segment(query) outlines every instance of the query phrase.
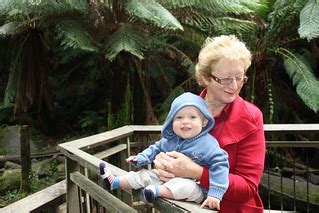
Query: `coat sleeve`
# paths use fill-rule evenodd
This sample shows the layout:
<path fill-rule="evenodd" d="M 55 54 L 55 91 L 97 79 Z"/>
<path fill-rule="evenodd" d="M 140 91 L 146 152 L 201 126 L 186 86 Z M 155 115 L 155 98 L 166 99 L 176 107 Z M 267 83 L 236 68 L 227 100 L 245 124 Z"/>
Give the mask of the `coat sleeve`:
<path fill-rule="evenodd" d="M 238 143 L 237 144 L 236 163 L 233 170 L 229 175 L 229 185 L 228 189 L 224 195 L 224 198 L 230 201 L 239 202 L 245 202 L 253 198 L 258 191 L 258 187 L 263 171 L 264 167 L 265 149 L 265 140 L 263 126 L 262 114 L 260 113 L 256 118 L 256 123 L 258 127 L 257 131 L 249 135 Z M 208 186 L 209 172 L 207 168 L 204 168 L 202 175 L 200 179 L 200 183 L 203 187 L 207 188 Z"/>
<path fill-rule="evenodd" d="M 137 158 L 137 162 L 133 163 L 134 166 L 139 167 L 152 163 L 156 156 L 158 154 L 162 151 L 163 151 L 162 149 L 165 145 L 162 144 L 165 143 L 165 140 L 162 139 L 162 140 L 156 142 L 155 144 L 151 145 L 136 156 Z"/>
<path fill-rule="evenodd" d="M 223 150 L 217 145 L 213 152 L 209 152 L 213 154 L 210 161 L 209 174 L 209 185 L 208 196 L 211 196 L 217 198 L 221 200 L 229 184 L 228 176 L 229 172 L 229 166 L 228 162 L 227 153 Z"/>
<path fill-rule="evenodd" d="M 263 173 L 264 166 L 265 152 L 265 140 L 263 127 L 262 114 L 257 121 L 258 125 L 258 130 L 250 135 L 242 141 L 238 143 L 236 163 L 234 173 L 229 173 L 229 187 L 224 197 L 231 201 L 245 202 L 253 198 L 257 192 L 261 177 Z"/>

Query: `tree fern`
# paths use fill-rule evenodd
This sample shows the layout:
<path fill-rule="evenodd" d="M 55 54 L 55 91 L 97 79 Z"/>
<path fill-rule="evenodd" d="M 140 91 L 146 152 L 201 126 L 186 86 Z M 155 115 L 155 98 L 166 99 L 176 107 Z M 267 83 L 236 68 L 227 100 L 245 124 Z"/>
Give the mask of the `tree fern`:
<path fill-rule="evenodd" d="M 147 48 L 148 44 L 147 39 L 144 34 L 139 31 L 134 30 L 129 24 L 123 24 L 118 30 L 111 35 L 107 41 L 107 43 L 105 46 L 106 50 L 105 57 L 111 61 L 115 59 L 115 58 L 121 51 L 125 51 L 130 53 L 136 56 L 140 59 L 144 59 L 144 55 L 143 53 Z"/>
<path fill-rule="evenodd" d="M 314 75 L 311 68 L 306 60 L 300 54 L 292 52 L 286 49 L 282 48 L 278 48 L 276 51 L 284 56 L 284 66 L 288 74 L 292 80 L 293 84 L 296 88 L 297 93 L 307 106 L 315 112 L 318 112 L 319 108 L 319 82 Z"/>
<path fill-rule="evenodd" d="M 22 25 L 18 22 L 10 22 L 1 26 L 0 27 L 0 36 L 8 36 L 20 33 L 24 30 L 25 30 L 25 28 L 20 26 Z"/>
<path fill-rule="evenodd" d="M 209 10 L 213 12 L 218 12 L 226 14 L 226 13 L 241 14 L 247 13 L 251 13 L 254 11 L 253 10 L 249 8 L 254 8 L 254 7 L 258 1 L 247 1 L 249 0 L 243 1 L 245 0 L 239 1 L 235 1 L 229 0 L 231 1 L 219 0 L 210 1 L 204 0 L 174 0 L 170 1 L 166 1 L 162 4 L 167 8 L 172 9 L 176 9 L 186 7 L 190 7 L 194 9 L 202 9 Z"/>
<path fill-rule="evenodd" d="M 317 0 L 309 0 L 305 6 L 300 13 L 300 25 L 298 31 L 299 34 L 301 38 L 307 38 L 308 41 L 314 38 L 315 38 L 319 37 L 319 1 Z"/>
<path fill-rule="evenodd" d="M 161 5 L 153 0 L 130 0 L 125 7 L 125 8 L 130 15 L 131 16 L 135 16 L 142 20 L 146 20 L 147 22 L 151 22 L 158 26 L 162 28 L 174 29 L 178 29 L 183 30 L 182 26 L 176 18 L 166 9 Z"/>
<path fill-rule="evenodd" d="M 75 12 L 86 13 L 87 4 L 85 0 L 58 0 L 60 1 L 44 0 L 3 0 L 0 4 L 0 16 L 3 15 L 7 19 L 11 21 L 29 21 L 36 17 L 39 17 L 59 14 L 60 16 L 64 14 L 70 14 Z M 55 20 L 50 20 L 53 21 Z"/>
<path fill-rule="evenodd" d="M 93 52 L 98 52 L 98 48 L 94 45 L 92 40 L 86 29 L 85 29 L 83 25 L 78 22 L 74 21 L 65 21 L 67 22 L 60 23 L 56 25 L 57 38 L 61 41 L 61 46 L 65 49 L 80 49 L 84 51 Z"/>
<path fill-rule="evenodd" d="M 273 7 L 273 11 L 269 14 L 268 18 L 270 23 L 268 30 L 268 36 L 270 37 L 274 37 L 274 35 L 278 35 L 281 30 L 285 28 L 292 29 L 294 29 L 291 25 L 292 22 L 294 22 L 295 17 L 298 17 L 301 9 L 304 6 L 305 2 L 304 0 L 294 0 L 293 2 L 289 0 L 283 0 L 281 1 L 276 1 Z"/>

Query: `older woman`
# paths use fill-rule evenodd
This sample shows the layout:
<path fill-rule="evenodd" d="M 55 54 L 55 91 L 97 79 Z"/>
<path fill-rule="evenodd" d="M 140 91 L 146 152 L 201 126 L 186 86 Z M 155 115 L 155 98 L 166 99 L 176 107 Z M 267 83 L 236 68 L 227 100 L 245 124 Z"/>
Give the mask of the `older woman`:
<path fill-rule="evenodd" d="M 229 187 L 222 200 L 220 212 L 224 212 L 228 213 L 235 212 L 263 212 L 263 205 L 258 192 L 258 187 L 263 172 L 265 152 L 265 141 L 263 127 L 263 117 L 261 111 L 254 105 L 242 99 L 239 95 L 240 91 L 247 79 L 246 74 L 247 70 L 251 63 L 251 54 L 243 42 L 239 41 L 236 37 L 232 36 L 223 36 L 207 39 L 199 54 L 198 61 L 196 68 L 196 74 L 199 85 L 206 87 L 200 95 L 207 103 L 216 123 L 210 134 L 217 138 L 220 145 L 229 155 Z M 193 162 L 183 154 L 175 152 L 161 153 L 156 157 L 155 164 L 163 180 L 167 180 L 175 176 L 182 177 L 186 177 L 198 180 L 202 187 L 208 188 L 209 180 L 208 169 L 200 166 Z"/>

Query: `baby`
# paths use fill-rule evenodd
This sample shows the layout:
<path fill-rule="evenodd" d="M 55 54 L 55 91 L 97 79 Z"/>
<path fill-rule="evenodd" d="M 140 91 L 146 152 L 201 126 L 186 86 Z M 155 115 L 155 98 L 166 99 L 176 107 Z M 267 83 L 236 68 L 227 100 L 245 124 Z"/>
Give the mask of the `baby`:
<path fill-rule="evenodd" d="M 131 156 L 125 160 L 131 163 L 135 166 L 140 167 L 152 163 L 158 153 L 163 152 L 177 151 L 186 155 L 198 164 L 209 168 L 210 180 L 210 186 L 208 191 L 200 187 L 194 180 L 176 177 L 166 182 L 161 181 L 155 169 L 149 170 L 142 169 L 136 172 L 132 171 L 125 175 L 116 177 L 112 174 L 106 163 L 102 161 L 99 166 L 101 176 L 105 183 L 104 185 L 107 190 L 113 190 L 118 188 L 131 189 L 138 189 L 143 188 L 142 192 L 142 196 L 145 202 L 151 205 L 157 197 L 161 197 L 178 200 L 193 201 L 197 203 L 202 203 L 202 207 L 207 206 L 213 209 L 220 210 L 220 202 L 224 194 L 228 187 L 228 177 L 229 169 L 227 153 L 219 147 L 217 140 L 208 133 L 214 127 L 214 120 L 209 111 L 205 101 L 200 97 L 191 93 L 184 93 L 176 98 L 173 102 L 169 113 L 164 123 L 162 130 L 162 138 L 154 144 L 135 156 Z"/>

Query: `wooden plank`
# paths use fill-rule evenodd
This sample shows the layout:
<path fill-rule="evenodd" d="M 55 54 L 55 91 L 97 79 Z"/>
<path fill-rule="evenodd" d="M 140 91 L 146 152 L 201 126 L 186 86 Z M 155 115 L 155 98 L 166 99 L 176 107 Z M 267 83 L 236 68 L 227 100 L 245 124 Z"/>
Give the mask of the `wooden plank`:
<path fill-rule="evenodd" d="M 278 132 L 285 133 L 301 133 L 308 132 L 306 133 L 315 132 L 313 133 L 318 132 L 319 134 L 319 124 L 264 124 L 264 131 L 267 133 L 275 132 L 280 133 Z"/>
<path fill-rule="evenodd" d="M 57 183 L 49 187 L 30 195 L 16 202 L 5 207 L 0 209 L 0 212 L 5 213 L 19 212 L 20 213 L 31 212 L 40 210 L 46 206 L 51 205 L 51 203 L 56 203 L 56 205 L 61 204 L 64 202 L 66 191 L 66 181 L 64 180 L 62 181 Z"/>
<path fill-rule="evenodd" d="M 135 132 L 144 132 L 152 134 L 157 133 L 161 133 L 162 127 L 162 125 L 130 125 L 130 126 L 134 131 Z"/>
<path fill-rule="evenodd" d="M 200 205 L 193 202 L 187 202 L 174 200 L 170 199 L 164 199 L 163 197 L 161 202 L 162 202 L 166 201 L 168 205 L 166 207 L 162 205 L 160 206 L 160 210 L 164 212 L 168 212 L 170 208 L 170 210 L 175 210 L 170 212 L 176 212 L 176 207 L 180 210 L 178 211 L 181 212 L 189 212 L 208 213 L 215 213 L 219 212 L 208 208 L 200 208 Z M 169 207 L 168 208 L 168 209 L 165 208 Z M 175 207 L 173 206 L 177 206 Z"/>
<path fill-rule="evenodd" d="M 103 159 L 112 155 L 116 153 L 118 153 L 122 151 L 127 149 L 128 146 L 125 144 L 121 144 L 117 145 L 104 151 L 94 154 L 94 156 L 100 159 Z"/>
<path fill-rule="evenodd" d="M 70 147 L 66 147 L 66 149 L 61 149 L 61 150 L 65 155 L 66 156 L 74 161 L 75 161 L 80 165 L 88 169 L 92 172 L 99 175 L 98 167 L 101 160 L 94 156 L 89 154 L 86 152 L 76 148 Z M 126 171 L 114 166 L 114 165 L 107 163 L 110 169 L 114 175 L 118 176 L 127 173 Z"/>
<path fill-rule="evenodd" d="M 66 186 L 67 190 L 66 199 L 67 205 L 67 209 L 68 213 L 80 213 L 81 202 L 79 194 L 79 191 L 76 184 L 72 182 L 70 175 L 70 174 L 74 172 L 79 171 L 80 168 L 76 161 L 72 161 L 71 159 L 67 158 L 66 159 L 66 178 L 67 184 Z"/>
<path fill-rule="evenodd" d="M 111 194 L 78 172 L 76 172 L 69 175 L 71 176 L 71 180 L 75 183 L 82 189 L 86 191 L 93 199 L 97 200 L 100 204 L 106 208 L 106 210 L 114 211 L 119 212 L 137 212 L 135 209 L 122 202 L 122 201 Z"/>
<path fill-rule="evenodd" d="M 266 141 L 266 147 L 275 147 L 279 148 L 287 147 L 291 147 L 314 148 L 318 148 L 319 146 L 319 141 Z"/>
<path fill-rule="evenodd" d="M 124 138 L 128 137 L 132 135 L 134 131 L 133 130 L 130 126 L 125 126 L 113 130 L 90 136 L 72 141 L 61 144 L 58 145 L 58 149 L 60 147 L 70 146 L 81 149 L 86 150 L 96 147 Z"/>
<path fill-rule="evenodd" d="M 313 123 L 315 124 L 264 124 L 264 130 L 266 133 L 275 132 L 280 132 L 289 133 L 293 132 L 297 133 L 304 132 L 319 132 L 319 124 Z M 134 131 L 139 132 L 156 133 L 160 133 L 162 129 L 162 125 L 132 125 L 130 126 Z"/>

